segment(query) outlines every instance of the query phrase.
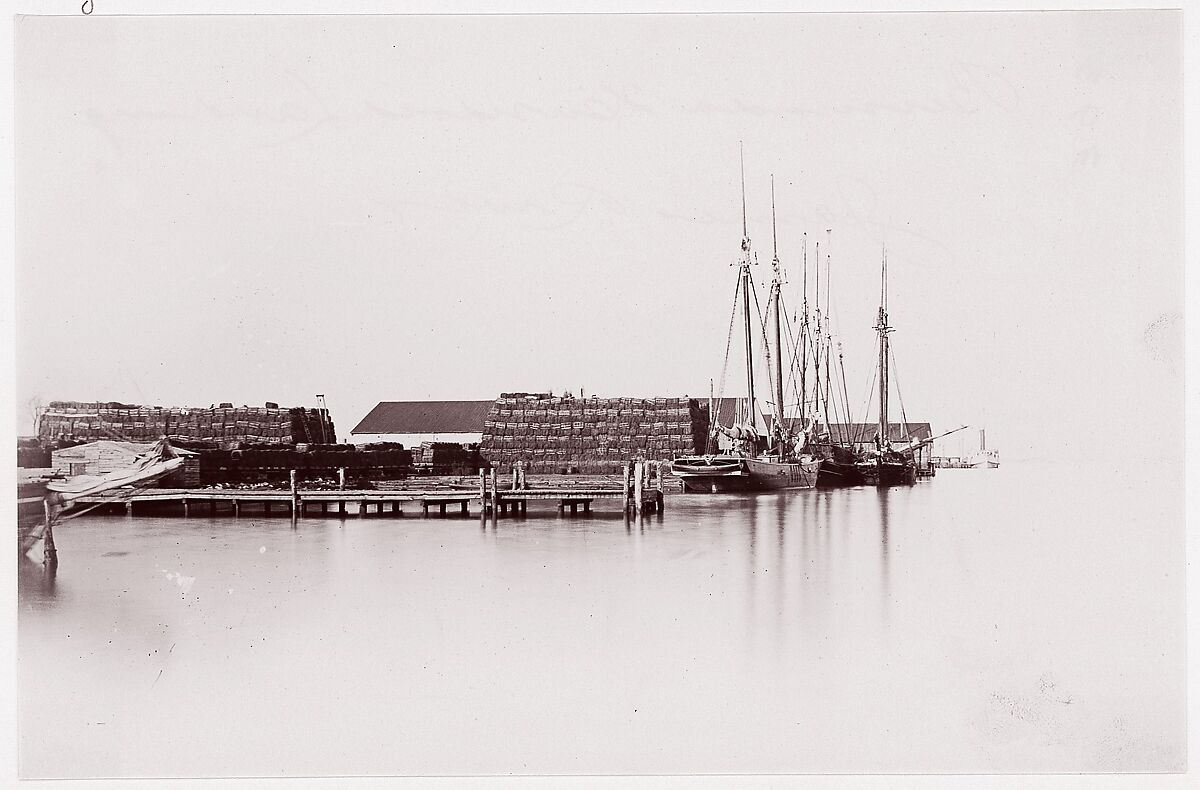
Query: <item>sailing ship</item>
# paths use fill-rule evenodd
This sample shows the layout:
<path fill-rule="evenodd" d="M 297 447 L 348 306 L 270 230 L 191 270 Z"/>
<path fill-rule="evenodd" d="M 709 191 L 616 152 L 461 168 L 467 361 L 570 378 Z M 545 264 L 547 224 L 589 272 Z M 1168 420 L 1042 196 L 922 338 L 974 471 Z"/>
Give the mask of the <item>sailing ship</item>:
<path fill-rule="evenodd" d="M 672 464 L 672 471 L 683 483 L 684 491 L 714 493 L 814 488 L 817 478 L 820 460 L 797 451 L 806 441 L 792 434 L 784 417 L 781 314 L 781 268 L 776 249 L 768 308 L 773 315 L 774 348 L 772 377 L 773 415 L 769 430 L 758 430 L 761 419 L 755 396 L 754 349 L 751 316 L 751 298 L 754 286 L 750 267 L 756 263 L 747 229 L 744 169 L 743 159 L 742 172 L 743 229 L 735 305 L 740 291 L 745 349 L 745 365 L 747 398 L 731 426 L 722 425 L 710 404 L 710 418 L 714 427 L 710 432 L 708 449 L 713 449 L 713 441 L 718 435 L 726 437 L 731 447 L 728 451 L 676 458 Z M 772 180 L 772 215 L 774 231 L 774 189 Z M 811 422 L 801 419 L 801 428 L 811 428 Z"/>
<path fill-rule="evenodd" d="M 830 417 L 831 404 L 836 417 L 840 408 L 847 423 L 852 423 L 840 341 L 838 345 L 838 367 L 840 374 L 840 392 L 834 382 L 831 367 L 834 346 L 831 325 L 831 270 L 828 243 L 831 231 L 827 229 L 825 311 L 821 311 L 821 258 L 819 240 L 816 247 L 815 286 L 815 329 L 811 326 L 807 290 L 807 243 L 805 243 L 803 317 L 800 328 L 805 351 L 811 341 L 814 379 L 812 412 L 824 417 L 824 427 L 810 435 L 805 451 L 820 459 L 817 487 L 824 488 L 861 486 L 865 481 L 858 464 L 862 457 L 840 427 L 835 429 Z M 801 380 L 802 400 L 807 396 L 806 362 L 802 362 Z"/>
<path fill-rule="evenodd" d="M 894 440 L 891 435 L 888 410 L 890 358 L 889 335 L 894 329 L 888 324 L 887 301 L 887 258 L 885 247 L 882 263 L 880 304 L 875 329 L 878 335 L 879 356 L 877 373 L 879 401 L 878 423 L 874 450 L 870 451 L 856 465 L 867 485 L 886 486 L 915 484 L 918 472 L 914 460 L 915 445 L 899 446 L 908 437 L 898 437 Z"/>

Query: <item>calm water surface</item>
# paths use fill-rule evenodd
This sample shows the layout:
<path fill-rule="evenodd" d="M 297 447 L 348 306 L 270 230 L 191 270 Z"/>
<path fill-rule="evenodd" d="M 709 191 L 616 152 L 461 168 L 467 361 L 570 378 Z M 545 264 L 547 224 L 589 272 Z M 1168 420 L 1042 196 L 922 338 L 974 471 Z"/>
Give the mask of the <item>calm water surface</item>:
<path fill-rule="evenodd" d="M 1181 482 L 1103 468 L 1072 480 L 1062 466 L 1010 464 L 998 470 L 948 470 L 912 488 L 796 492 L 724 499 L 698 495 L 669 497 L 666 515 L 628 524 L 617 512 L 559 518 L 553 510 L 483 525 L 477 517 L 328 519 L 219 518 L 82 517 L 55 530 L 62 564 L 51 581 L 36 562 L 21 563 L 19 578 L 20 771 L 25 777 L 484 773 L 903 772 L 1182 770 L 1185 750 L 1184 572 Z"/>

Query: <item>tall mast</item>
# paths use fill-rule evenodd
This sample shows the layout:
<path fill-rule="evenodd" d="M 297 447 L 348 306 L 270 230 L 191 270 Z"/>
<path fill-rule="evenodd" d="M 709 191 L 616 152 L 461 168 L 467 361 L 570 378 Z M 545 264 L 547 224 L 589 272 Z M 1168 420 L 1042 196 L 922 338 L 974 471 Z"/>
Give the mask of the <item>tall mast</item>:
<path fill-rule="evenodd" d="M 886 277 L 887 263 L 886 245 L 884 246 L 882 257 L 881 292 L 879 313 L 876 328 L 879 335 L 879 397 L 880 401 L 879 416 L 879 440 L 881 450 L 885 447 L 889 437 L 888 432 L 888 334 L 892 329 L 888 326 L 887 311 Z"/>
<path fill-rule="evenodd" d="M 827 229 L 826 274 L 826 309 L 824 317 L 824 328 L 826 349 L 825 362 L 824 413 L 830 436 L 830 442 L 835 441 L 828 413 L 829 400 L 831 389 L 831 363 L 833 348 L 830 325 L 831 321 L 831 300 L 832 284 L 830 263 L 831 229 Z"/>
<path fill-rule="evenodd" d="M 750 273 L 751 255 L 751 244 L 747 229 L 744 169 L 744 150 L 740 141 L 739 149 L 741 168 L 741 178 L 743 222 L 742 257 L 740 274 L 742 281 L 744 330 L 748 402 L 748 417 L 751 425 L 757 427 L 754 385 L 752 337 L 750 315 L 750 290 L 752 286 Z"/>
<path fill-rule="evenodd" d="M 809 319 L 807 293 L 807 234 L 803 233 L 803 253 L 802 300 L 803 317 L 801 325 L 801 349 L 800 390 L 801 418 L 805 417 L 804 406 L 807 394 L 806 380 L 807 360 L 808 328 Z"/>
<path fill-rule="evenodd" d="M 771 179 L 773 254 L 772 265 L 773 272 L 772 291 L 772 307 L 774 314 L 774 340 L 776 352 L 774 361 L 775 411 L 775 422 L 779 453 L 781 458 L 784 454 L 783 439 L 785 434 L 784 427 L 783 381 L 782 360 L 784 351 L 781 338 L 781 267 L 777 251 L 776 219 L 774 185 L 773 173 Z"/>
<path fill-rule="evenodd" d="M 814 335 L 814 374 L 815 378 L 814 391 L 814 409 L 818 415 L 822 414 L 822 409 L 820 363 L 822 316 L 820 304 L 820 248 L 818 239 L 815 246 L 815 283 L 814 292 L 816 328 Z M 828 429 L 827 420 L 826 418 L 826 429 Z"/>

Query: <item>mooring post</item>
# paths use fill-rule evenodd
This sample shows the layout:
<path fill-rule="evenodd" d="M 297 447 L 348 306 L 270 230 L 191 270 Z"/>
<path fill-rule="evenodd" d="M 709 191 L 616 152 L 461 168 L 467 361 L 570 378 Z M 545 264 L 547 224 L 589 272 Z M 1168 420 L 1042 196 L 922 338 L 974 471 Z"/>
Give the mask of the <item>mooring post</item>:
<path fill-rule="evenodd" d="M 526 481 L 526 474 L 523 462 L 517 462 L 518 480 L 518 488 L 521 490 L 525 490 L 527 486 Z"/>
<path fill-rule="evenodd" d="M 358 500 L 358 517 L 365 517 L 367 514 L 367 502 L 364 500 Z"/>
<path fill-rule="evenodd" d="M 623 503 L 625 512 L 628 513 L 630 505 L 630 473 L 629 462 L 626 462 L 623 467 Z"/>
<path fill-rule="evenodd" d="M 126 515 L 132 516 L 133 512 L 133 500 L 131 499 L 125 503 L 125 509 Z"/>
<path fill-rule="evenodd" d="M 421 501 L 422 517 L 428 517 L 429 513 L 429 505 L 427 500 L 422 499 Z"/>
<path fill-rule="evenodd" d="M 664 504 L 665 500 L 664 493 L 664 487 L 663 470 L 665 463 L 661 460 L 657 462 L 656 472 L 657 476 L 656 489 L 656 512 L 661 513 L 664 509 Z"/>
<path fill-rule="evenodd" d="M 514 491 L 518 489 L 519 466 L 520 462 L 516 462 L 512 468 L 512 480 L 511 489 Z"/>
<path fill-rule="evenodd" d="M 188 500 L 185 496 L 181 501 L 183 509 L 183 514 L 185 518 L 189 515 L 189 505 Z"/>
<path fill-rule="evenodd" d="M 339 490 L 345 490 L 345 468 L 339 468 L 338 470 Z"/>
<path fill-rule="evenodd" d="M 467 500 L 463 500 L 460 504 L 460 511 L 463 516 L 469 515 L 469 509 Z"/>
<path fill-rule="evenodd" d="M 234 498 L 230 501 L 232 502 L 233 514 L 235 518 L 240 516 L 240 499 Z"/>
<path fill-rule="evenodd" d="M 292 517 L 297 519 L 301 514 L 301 509 L 299 506 L 299 499 L 297 487 L 297 473 L 294 469 L 289 471 L 289 478 L 291 498 L 291 505 Z"/>
<path fill-rule="evenodd" d="M 484 469 L 480 468 L 478 471 L 479 479 L 479 494 L 481 502 L 481 513 L 486 514 L 487 507 L 486 496 L 486 473 Z"/>
<path fill-rule="evenodd" d="M 490 467 L 491 507 L 493 515 L 497 515 L 498 484 L 497 471 L 496 466 Z"/>
<path fill-rule="evenodd" d="M 43 538 L 44 545 L 43 562 L 46 567 L 57 567 L 57 553 L 54 541 L 52 526 L 52 513 L 50 503 L 48 499 L 43 499 L 43 505 L 45 522 L 45 526 Z"/>
<path fill-rule="evenodd" d="M 635 463 L 634 478 L 634 489 L 635 509 L 637 514 L 641 516 L 643 509 L 643 497 L 644 475 L 645 471 L 643 461 L 639 460 Z"/>

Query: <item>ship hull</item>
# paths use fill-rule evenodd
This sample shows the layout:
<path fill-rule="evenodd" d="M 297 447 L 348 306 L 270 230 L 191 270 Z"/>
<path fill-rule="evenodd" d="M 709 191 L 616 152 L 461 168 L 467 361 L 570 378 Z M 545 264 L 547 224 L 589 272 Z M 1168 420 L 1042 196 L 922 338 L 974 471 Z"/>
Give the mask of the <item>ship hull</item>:
<path fill-rule="evenodd" d="M 821 488 L 848 487 L 860 486 L 865 484 L 865 478 L 857 464 L 841 462 L 831 459 L 821 459 L 817 482 L 817 486 Z"/>
<path fill-rule="evenodd" d="M 999 467 L 999 456 L 997 451 L 993 450 L 984 450 L 975 454 L 968 459 L 968 462 L 971 467 L 985 469 Z"/>
<path fill-rule="evenodd" d="M 816 487 L 820 461 L 812 460 L 789 462 L 733 456 L 699 456 L 678 459 L 672 463 L 672 471 L 683 483 L 684 493 L 727 493 L 765 491 L 789 489 L 810 489 Z"/>
<path fill-rule="evenodd" d="M 863 477 L 864 484 L 881 487 L 907 485 L 915 484 L 917 479 L 916 468 L 910 463 L 885 462 L 881 463 L 865 463 L 857 465 Z"/>

